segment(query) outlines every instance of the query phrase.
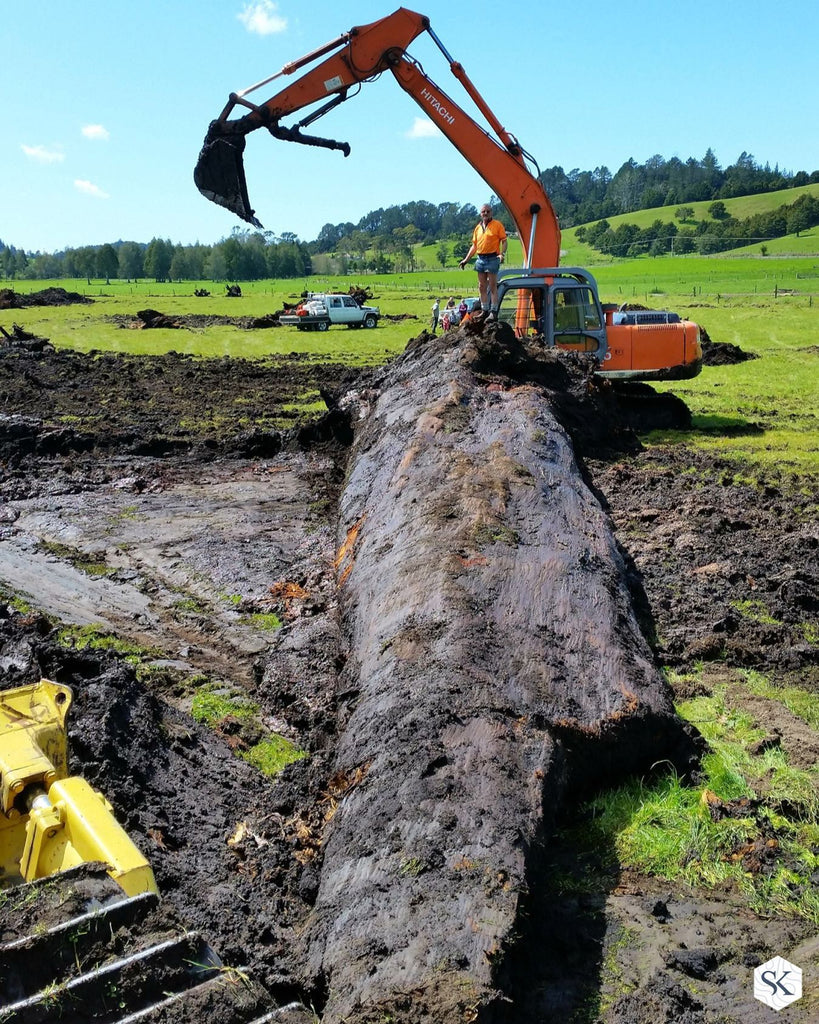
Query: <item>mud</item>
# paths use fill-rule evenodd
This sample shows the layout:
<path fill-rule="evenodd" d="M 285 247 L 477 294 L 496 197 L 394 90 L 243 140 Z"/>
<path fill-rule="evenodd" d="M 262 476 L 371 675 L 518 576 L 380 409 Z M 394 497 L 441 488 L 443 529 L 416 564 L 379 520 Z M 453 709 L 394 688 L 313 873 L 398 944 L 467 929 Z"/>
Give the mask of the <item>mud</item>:
<path fill-rule="evenodd" d="M 554 870 L 574 863 L 573 851 L 550 839 L 550 824 L 571 787 L 593 787 L 626 750 L 624 770 L 676 748 L 685 770 L 685 737 L 649 727 L 669 718 L 669 696 L 658 684 L 639 725 L 598 762 L 578 741 L 590 707 L 539 707 L 532 696 L 492 694 L 500 666 L 509 660 L 500 583 L 473 613 L 475 579 L 490 570 L 506 580 L 531 570 L 504 527 L 548 532 L 548 509 L 506 519 L 506 508 L 530 496 L 523 471 L 507 465 L 485 481 L 466 451 L 451 450 L 437 474 L 460 489 L 405 501 L 410 529 L 419 528 L 419 551 L 408 551 L 390 537 L 390 459 L 428 459 L 430 438 L 478 437 L 496 409 L 519 417 L 523 467 L 539 437 L 551 438 L 555 490 L 573 489 L 579 521 L 570 532 L 592 550 L 603 539 L 612 606 L 615 645 L 627 637 L 649 681 L 658 661 L 682 669 L 704 662 L 734 687 L 733 698 L 804 764 L 815 756 L 817 735 L 776 705 L 741 690 L 738 669 L 750 667 L 815 690 L 817 652 L 800 627 L 819 605 L 815 496 L 744 484 L 724 463 L 688 452 L 642 450 L 612 388 L 595 385 L 581 364 L 547 361 L 462 332 L 443 343 L 421 334 L 393 377 L 352 375 L 344 368 L 293 358 L 262 363 L 5 351 L 0 358 L 0 582 L 29 607 L 2 605 L 0 659 L 3 686 L 48 676 L 73 686 L 72 768 L 102 790 L 153 865 L 167 911 L 201 932 L 227 963 L 248 970 L 282 1007 L 297 1002 L 327 1020 L 445 1020 L 768 1021 L 772 1012 L 752 999 L 752 967 L 779 953 L 808 969 L 818 961 L 811 925 L 797 920 L 754 917 L 728 892 L 704 893 L 621 874 L 598 893 L 566 898 L 547 884 Z M 248 693 L 260 706 L 262 723 L 310 752 L 270 782 L 238 756 L 254 741 L 237 721 L 208 730 L 189 715 L 193 673 Z M 469 369 L 450 361 L 447 393 L 427 396 L 426 426 L 402 451 L 397 444 L 412 422 L 412 378 L 448 358 L 457 342 Z M 152 652 L 138 675 L 118 652 L 64 641 L 57 625 L 96 623 Z M 366 507 L 384 532 L 377 544 L 362 534 L 344 590 L 333 563 Z M 282 408 L 309 389 L 321 391 L 334 408 L 320 424 L 303 423 Z M 548 656 L 550 638 L 525 629 L 512 643 L 524 678 L 532 632 Z M 468 761 L 470 722 L 494 751 L 484 767 Z M 459 616 L 436 622 L 436 599 L 456 592 Z M 253 616 L 275 610 L 285 625 L 271 636 Z M 522 764 L 541 775 L 531 793 L 514 782 Z M 435 563 L 429 554 L 444 537 L 459 561 Z M 387 591 L 388 567 L 404 572 L 405 592 Z M 742 613 L 764 601 L 773 623 Z M 810 1020 L 805 1000 L 788 1011 L 794 1020 Z M 455 683 L 478 652 L 479 672 Z M 353 636 L 362 656 L 349 662 Z"/>
<path fill-rule="evenodd" d="M 238 359 L 199 360 L 175 353 L 153 357 L 125 357 L 96 353 L 89 356 L 63 351 L 49 353 L 48 358 L 17 350 L 4 353 L 0 361 L 0 451 L 7 468 L 1 485 L 4 489 L 11 475 L 7 469 L 32 452 L 67 455 L 102 450 L 148 455 L 179 454 L 197 450 L 203 459 L 227 451 L 262 456 L 272 454 L 280 448 L 282 431 L 297 423 L 298 414 L 291 407 L 299 396 L 338 386 L 355 377 L 346 367 L 295 357 L 256 362 Z M 22 477 L 30 475 L 24 466 Z"/>
<path fill-rule="evenodd" d="M 0 289 L 0 309 L 20 309 L 32 306 L 53 306 L 73 304 L 91 304 L 93 300 L 78 293 L 70 292 L 60 287 L 54 287 L 34 292 L 22 294 L 8 288 Z"/>
<path fill-rule="evenodd" d="M 125 329 L 139 330 L 148 329 L 185 329 L 193 331 L 200 331 L 206 328 L 216 326 L 232 326 L 245 330 L 276 328 L 280 326 L 279 315 L 288 311 L 286 306 L 281 310 L 258 317 L 250 316 L 231 316 L 211 314 L 188 314 L 170 315 L 151 309 L 137 311 L 135 315 L 115 314 L 106 317 L 107 321 Z"/>

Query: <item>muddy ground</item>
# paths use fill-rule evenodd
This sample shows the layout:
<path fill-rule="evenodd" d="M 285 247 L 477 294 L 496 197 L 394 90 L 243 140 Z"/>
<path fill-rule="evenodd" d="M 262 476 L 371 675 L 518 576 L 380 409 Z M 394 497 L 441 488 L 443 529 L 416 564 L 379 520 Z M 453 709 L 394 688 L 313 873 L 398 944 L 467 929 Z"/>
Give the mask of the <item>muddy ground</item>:
<path fill-rule="evenodd" d="M 336 522 L 354 424 L 338 408 L 318 424 L 302 423 L 284 409 L 296 396 L 317 388 L 332 401 L 353 390 L 366 401 L 379 379 L 303 359 L 197 361 L 177 355 L 137 358 L 6 349 L 0 353 L 0 577 L 7 600 L 0 608 L 0 670 L 4 687 L 48 676 L 75 688 L 71 727 L 72 768 L 107 793 L 120 819 L 150 859 L 167 906 L 207 937 L 226 963 L 249 969 L 282 1006 L 296 1001 L 322 1015 L 328 982 L 304 940 L 319 892 L 324 833 L 366 773 L 334 771 L 336 744 L 355 699 L 344 690 L 346 651 L 338 614 Z M 777 681 L 817 690 L 817 652 L 799 626 L 819 612 L 819 530 L 812 516 L 816 495 L 750 486 L 714 458 L 673 449 L 644 451 L 606 386 L 583 385 L 554 407 L 573 440 L 585 482 L 610 517 L 628 569 L 631 601 L 657 662 L 682 671 L 704 663 L 704 687 L 728 680 L 736 703 L 768 728 L 798 765 L 815 764 L 819 737 L 777 704 L 752 697 L 741 687 L 740 669 L 757 668 Z M 551 869 L 577 870 L 572 850 L 555 841 L 545 851 L 540 877 L 522 903 L 519 941 L 499 983 L 511 1001 L 484 1015 L 465 998 L 445 1019 L 519 1021 L 691 1022 L 769 1021 L 773 1013 L 752 998 L 752 967 L 779 953 L 815 973 L 819 955 L 814 926 L 797 919 L 756 917 L 732 891 L 702 892 L 621 872 L 602 890 L 572 897 L 549 890 Z M 250 694 L 262 710 L 254 736 L 236 719 L 209 730 L 189 717 L 191 696 L 203 677 Z M 267 729 L 283 734 L 309 753 L 270 782 L 238 756 Z M 133 644 L 143 662 L 139 671 L 118 652 L 60 636 L 60 627 L 94 625 Z M 434 1021 L 436 1012 L 411 995 L 371 1020 Z M 807 1021 L 816 1008 L 815 994 L 788 1009 L 789 1019 Z M 509 388 L 508 367 L 485 376 L 486 388 Z M 741 613 L 763 601 L 771 622 Z M 284 623 L 274 634 L 267 628 L 270 612 Z"/>

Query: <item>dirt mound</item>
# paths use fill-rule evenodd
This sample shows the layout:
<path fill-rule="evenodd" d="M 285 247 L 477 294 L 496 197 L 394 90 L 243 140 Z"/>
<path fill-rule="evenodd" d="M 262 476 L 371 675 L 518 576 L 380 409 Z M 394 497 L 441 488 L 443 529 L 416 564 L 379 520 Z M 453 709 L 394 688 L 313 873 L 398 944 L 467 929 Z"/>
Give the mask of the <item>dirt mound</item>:
<path fill-rule="evenodd" d="M 164 314 L 152 309 L 146 309 L 137 312 L 136 316 L 137 320 L 137 326 L 144 328 L 154 328 L 177 329 L 182 326 L 177 318 Z"/>
<path fill-rule="evenodd" d="M 364 287 L 356 285 L 351 285 L 348 290 L 348 294 L 354 299 L 360 307 L 373 300 L 374 297 L 372 291 L 369 287 Z"/>
<path fill-rule="evenodd" d="M 38 353 L 10 350 L 0 363 L 0 388 L 5 416 L 0 427 L 0 453 L 16 465 L 23 454 L 117 449 L 142 454 L 181 453 L 203 444 L 213 453 L 220 451 L 262 455 L 277 450 L 283 432 L 297 423 L 298 414 L 292 407 L 293 397 L 337 386 L 357 376 L 339 364 L 316 364 L 299 357 L 272 358 L 261 362 L 236 359 L 198 359 L 173 352 L 153 357 L 137 357 L 53 351 Z"/>
<path fill-rule="evenodd" d="M 60 287 L 53 287 L 24 295 L 7 288 L 0 290 L 0 309 L 17 309 L 32 306 L 55 306 L 80 303 L 85 304 L 92 304 L 94 300 L 78 293 L 69 292 Z"/>
<path fill-rule="evenodd" d="M 246 330 L 280 327 L 279 316 L 288 309 L 284 309 L 257 317 L 251 316 L 231 316 L 212 314 L 189 314 L 169 315 L 150 309 L 136 312 L 135 316 L 115 314 L 105 318 L 110 322 L 127 329 L 180 329 L 199 330 L 214 326 L 234 326 Z"/>
<path fill-rule="evenodd" d="M 705 329 L 700 327 L 703 358 L 703 364 L 712 366 L 721 365 L 731 365 L 758 358 L 756 354 L 746 352 L 738 346 L 732 343 L 718 342 L 713 342 Z"/>

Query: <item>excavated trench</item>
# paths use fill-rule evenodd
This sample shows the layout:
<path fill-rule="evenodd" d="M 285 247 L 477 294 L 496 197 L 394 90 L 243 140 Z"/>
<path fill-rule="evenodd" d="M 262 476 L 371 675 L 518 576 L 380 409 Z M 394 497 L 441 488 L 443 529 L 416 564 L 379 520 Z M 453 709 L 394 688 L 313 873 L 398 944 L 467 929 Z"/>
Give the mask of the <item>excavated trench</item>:
<path fill-rule="evenodd" d="M 794 670 L 809 670 L 816 657 L 784 628 L 762 640 L 737 620 L 716 626 L 713 610 L 774 554 L 783 563 L 809 540 L 797 516 L 790 531 L 776 533 L 784 497 L 765 495 L 753 526 L 711 532 L 707 511 L 699 516 L 697 564 L 715 566 L 717 547 L 733 564 L 693 575 L 682 556 L 674 599 L 692 609 L 686 620 L 662 602 L 675 552 L 671 537 L 656 534 L 655 556 L 626 556 L 613 531 L 686 515 L 672 471 L 629 469 L 640 450 L 611 389 L 596 383 L 582 362 L 525 349 L 502 326 L 476 324 L 436 339 L 422 333 L 388 368 L 363 376 L 289 360 L 270 367 L 225 361 L 93 359 L 51 352 L 8 352 L 0 363 L 5 416 L 0 424 L 0 582 L 19 601 L 0 617 L 0 668 L 3 687 L 47 676 L 72 685 L 71 767 L 103 791 L 153 866 L 163 899 L 150 926 L 161 931 L 163 913 L 202 934 L 223 960 L 261 985 L 252 1007 L 291 1022 L 568 1020 L 595 987 L 607 930 L 639 927 L 651 950 L 692 938 L 705 903 L 662 892 L 668 912 L 662 922 L 647 883 L 584 902 L 550 893 L 553 821 L 581 794 L 666 760 L 684 774 L 695 768 L 696 738 L 677 718 L 656 658 L 662 632 L 666 660 L 693 661 L 710 636 L 726 642 L 740 664 L 762 667 L 786 653 Z M 712 906 L 703 944 L 718 945 L 730 934 L 738 952 L 697 1008 L 675 985 L 687 966 L 635 957 L 636 998 L 615 1004 L 611 1020 L 706 1019 L 727 988 L 741 1002 L 741 958 L 760 948 L 752 920 L 744 926 L 727 900 Z M 239 719 L 209 729 L 190 718 L 191 679 L 203 676 L 252 696 L 261 711 L 253 728 L 277 731 L 308 752 L 271 782 L 239 756 L 257 739 Z M 259 425 L 311 375 L 333 406 L 322 422 L 283 433 Z M 54 624 L 95 625 L 151 652 L 139 673 L 115 651 L 65 638 Z M 777 580 L 782 623 L 816 601 L 817 577 L 806 559 L 801 570 Z M 195 1002 L 165 1012 L 164 1021 L 219 1019 Z M 798 941 L 807 932 L 789 921 L 767 924 L 769 941 Z M 250 429 L 216 415 L 239 391 Z M 16 938 L 25 922 L 0 907 L 0 943 Z M 190 429 L 197 400 L 209 408 L 211 427 Z M 259 624 L 273 610 L 284 624 L 273 634 Z M 680 415 L 672 399 L 660 415 Z"/>

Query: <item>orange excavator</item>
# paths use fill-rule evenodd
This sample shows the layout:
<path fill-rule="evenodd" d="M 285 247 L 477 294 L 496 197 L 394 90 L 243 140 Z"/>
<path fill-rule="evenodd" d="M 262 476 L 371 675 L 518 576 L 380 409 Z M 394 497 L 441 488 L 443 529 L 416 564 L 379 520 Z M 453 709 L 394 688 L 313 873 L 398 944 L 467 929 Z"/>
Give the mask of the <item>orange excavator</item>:
<path fill-rule="evenodd" d="M 700 373 L 702 355 L 698 325 L 665 311 L 631 310 L 601 304 L 595 279 L 580 267 L 559 268 L 560 230 L 557 216 L 540 182 L 535 161 L 492 112 L 460 64 L 452 58 L 423 15 L 403 8 L 370 24 L 354 28 L 239 93 L 232 93 L 222 113 L 210 124 L 193 177 L 203 195 L 257 227 L 262 227 L 250 205 L 242 159 L 247 134 L 264 127 L 277 139 L 349 153 L 348 143 L 306 134 L 302 131 L 359 91 L 359 87 L 387 70 L 488 184 L 512 216 L 522 245 L 524 267 L 499 274 L 500 319 L 509 323 L 519 336 L 537 334 L 545 345 L 589 353 L 597 358 L 601 376 L 645 380 L 684 379 Z M 427 32 L 490 127 L 482 127 L 429 78 L 406 48 L 422 33 Z M 260 105 L 246 99 L 250 93 L 282 77 L 294 74 L 309 65 L 314 65 Z M 316 104 L 321 104 L 292 126 L 284 126 L 281 119 Z M 229 118 L 237 105 L 249 111 L 239 118 Z"/>

